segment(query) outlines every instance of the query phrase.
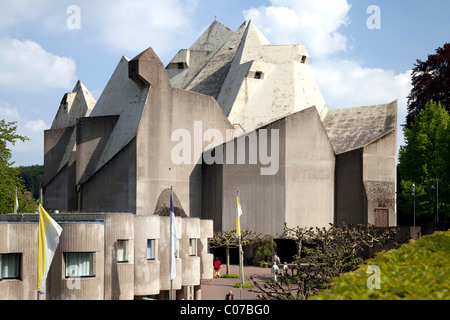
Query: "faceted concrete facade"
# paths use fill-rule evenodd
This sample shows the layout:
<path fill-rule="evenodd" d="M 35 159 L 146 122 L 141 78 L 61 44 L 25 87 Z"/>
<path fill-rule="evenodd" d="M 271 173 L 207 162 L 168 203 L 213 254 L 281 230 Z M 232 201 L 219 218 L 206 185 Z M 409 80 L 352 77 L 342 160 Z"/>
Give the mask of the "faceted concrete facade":
<path fill-rule="evenodd" d="M 170 186 L 173 190 L 180 249 L 177 261 L 177 278 L 172 282 L 178 299 L 200 298 L 200 279 L 212 279 L 212 255 L 208 253 L 208 240 L 216 230 L 235 230 L 236 212 L 236 194 L 239 190 L 243 212 L 241 228 L 272 235 L 282 234 L 284 223 L 291 227 L 326 227 L 330 224 L 369 223 L 379 226 L 396 226 L 396 140 L 397 102 L 372 106 L 344 109 L 329 109 L 308 67 L 309 55 L 303 45 L 272 46 L 252 22 L 246 22 L 235 32 L 215 21 L 190 48 L 180 50 L 165 68 L 151 47 L 132 59 L 122 57 L 97 103 L 80 81 L 63 99 L 51 128 L 45 131 L 44 189 L 44 207 L 48 210 L 78 213 L 53 215 L 63 226 L 63 235 L 49 279 L 46 299 L 131 299 L 146 296 L 164 298 L 170 286 L 168 271 L 169 221 L 168 214 Z M 22 252 L 22 271 L 30 270 L 35 263 L 37 249 L 31 240 L 37 234 L 37 215 L 1 217 L 0 236 L 9 240 L 0 242 L 0 253 Z M 82 291 L 67 290 L 67 280 L 62 275 L 64 267 L 64 252 L 87 252 L 95 252 L 97 269 L 94 279 L 82 279 Z M 34 299 L 35 278 L 26 271 L 18 281 L 0 282 L 0 298 Z M 130 255 L 127 263 L 116 263 L 117 245 L 127 239 Z M 150 238 L 156 240 L 156 259 L 147 259 L 147 242 Z M 194 242 L 197 250 L 192 254 Z"/>

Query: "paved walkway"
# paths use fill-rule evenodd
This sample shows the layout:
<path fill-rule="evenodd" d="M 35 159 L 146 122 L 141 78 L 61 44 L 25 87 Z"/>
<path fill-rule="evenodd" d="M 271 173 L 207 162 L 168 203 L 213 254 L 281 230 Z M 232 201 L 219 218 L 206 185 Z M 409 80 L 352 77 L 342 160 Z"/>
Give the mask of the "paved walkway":
<path fill-rule="evenodd" d="M 237 278 L 217 278 L 219 279 L 202 280 L 201 285 L 202 300 L 225 300 L 225 296 L 231 289 L 233 293 L 235 300 L 240 300 L 240 289 L 232 287 L 240 280 Z M 264 268 L 249 266 L 244 266 L 244 282 L 251 282 L 250 277 L 253 276 L 254 280 L 262 285 L 266 279 L 272 278 L 272 273 L 270 268 Z M 242 288 L 242 300 L 257 300 L 258 293 L 249 291 L 249 288 Z M 230 265 L 230 273 L 235 274 L 239 274 L 239 265 Z M 225 274 L 226 270 L 226 265 L 223 264 L 221 270 L 221 275 Z"/>

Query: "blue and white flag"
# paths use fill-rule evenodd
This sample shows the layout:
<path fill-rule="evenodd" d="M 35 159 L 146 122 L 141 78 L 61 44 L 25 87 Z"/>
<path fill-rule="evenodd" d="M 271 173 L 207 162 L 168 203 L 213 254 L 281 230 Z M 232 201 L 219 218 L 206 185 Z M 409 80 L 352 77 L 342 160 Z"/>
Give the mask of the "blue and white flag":
<path fill-rule="evenodd" d="M 176 263 L 177 239 L 176 224 L 174 212 L 172 195 L 172 191 L 171 190 L 170 201 L 170 250 L 169 254 L 170 256 L 169 264 L 170 276 L 170 280 L 173 280 L 176 276 Z"/>

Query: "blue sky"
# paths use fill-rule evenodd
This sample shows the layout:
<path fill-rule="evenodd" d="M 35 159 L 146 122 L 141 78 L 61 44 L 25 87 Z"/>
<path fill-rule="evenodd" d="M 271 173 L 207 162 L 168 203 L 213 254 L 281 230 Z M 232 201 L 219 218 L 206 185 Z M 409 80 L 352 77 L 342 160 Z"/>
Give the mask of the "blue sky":
<path fill-rule="evenodd" d="M 188 48 L 215 18 L 234 31 L 246 20 L 252 20 L 272 44 L 304 44 L 311 55 L 310 65 L 330 109 L 385 103 L 399 99 L 399 123 L 398 144 L 404 144 L 400 125 L 406 121 L 406 97 L 410 90 L 410 73 L 417 58 L 423 60 L 450 39 L 450 2 L 443 0 L 390 0 L 269 0 L 263 1 L 249 0 L 124 0 L 120 1 L 54 0 L 2 0 L 0 4 L 0 118 L 18 122 L 20 133 L 29 137 L 30 141 L 12 146 L 15 165 L 43 164 L 43 130 L 50 127 L 64 93 L 70 92 L 80 78 L 97 100 L 122 55 L 131 58 L 151 46 L 166 65 L 180 48 Z M 371 4 L 380 8 L 380 29 L 369 29 L 366 22 L 373 14 L 366 11 Z M 79 10 L 78 17 L 68 7 L 75 4 Z M 69 28 L 67 23 L 77 21 L 80 27 Z"/>

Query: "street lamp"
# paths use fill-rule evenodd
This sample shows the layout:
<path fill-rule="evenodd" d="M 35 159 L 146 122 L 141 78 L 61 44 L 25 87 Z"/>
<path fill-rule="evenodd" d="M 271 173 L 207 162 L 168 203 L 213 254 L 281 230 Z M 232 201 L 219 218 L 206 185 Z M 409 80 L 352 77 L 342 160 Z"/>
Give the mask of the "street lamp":
<path fill-rule="evenodd" d="M 439 222 L 439 210 L 438 193 L 438 186 L 439 182 L 436 178 L 436 180 L 431 181 L 436 183 L 436 187 L 435 188 L 434 183 L 431 187 L 432 189 L 436 189 L 436 222 Z"/>
<path fill-rule="evenodd" d="M 412 187 L 412 194 L 414 201 L 414 224 L 412 225 L 416 226 L 416 220 L 415 205 L 415 199 L 416 195 L 415 190 L 415 184 L 413 184 Z"/>

